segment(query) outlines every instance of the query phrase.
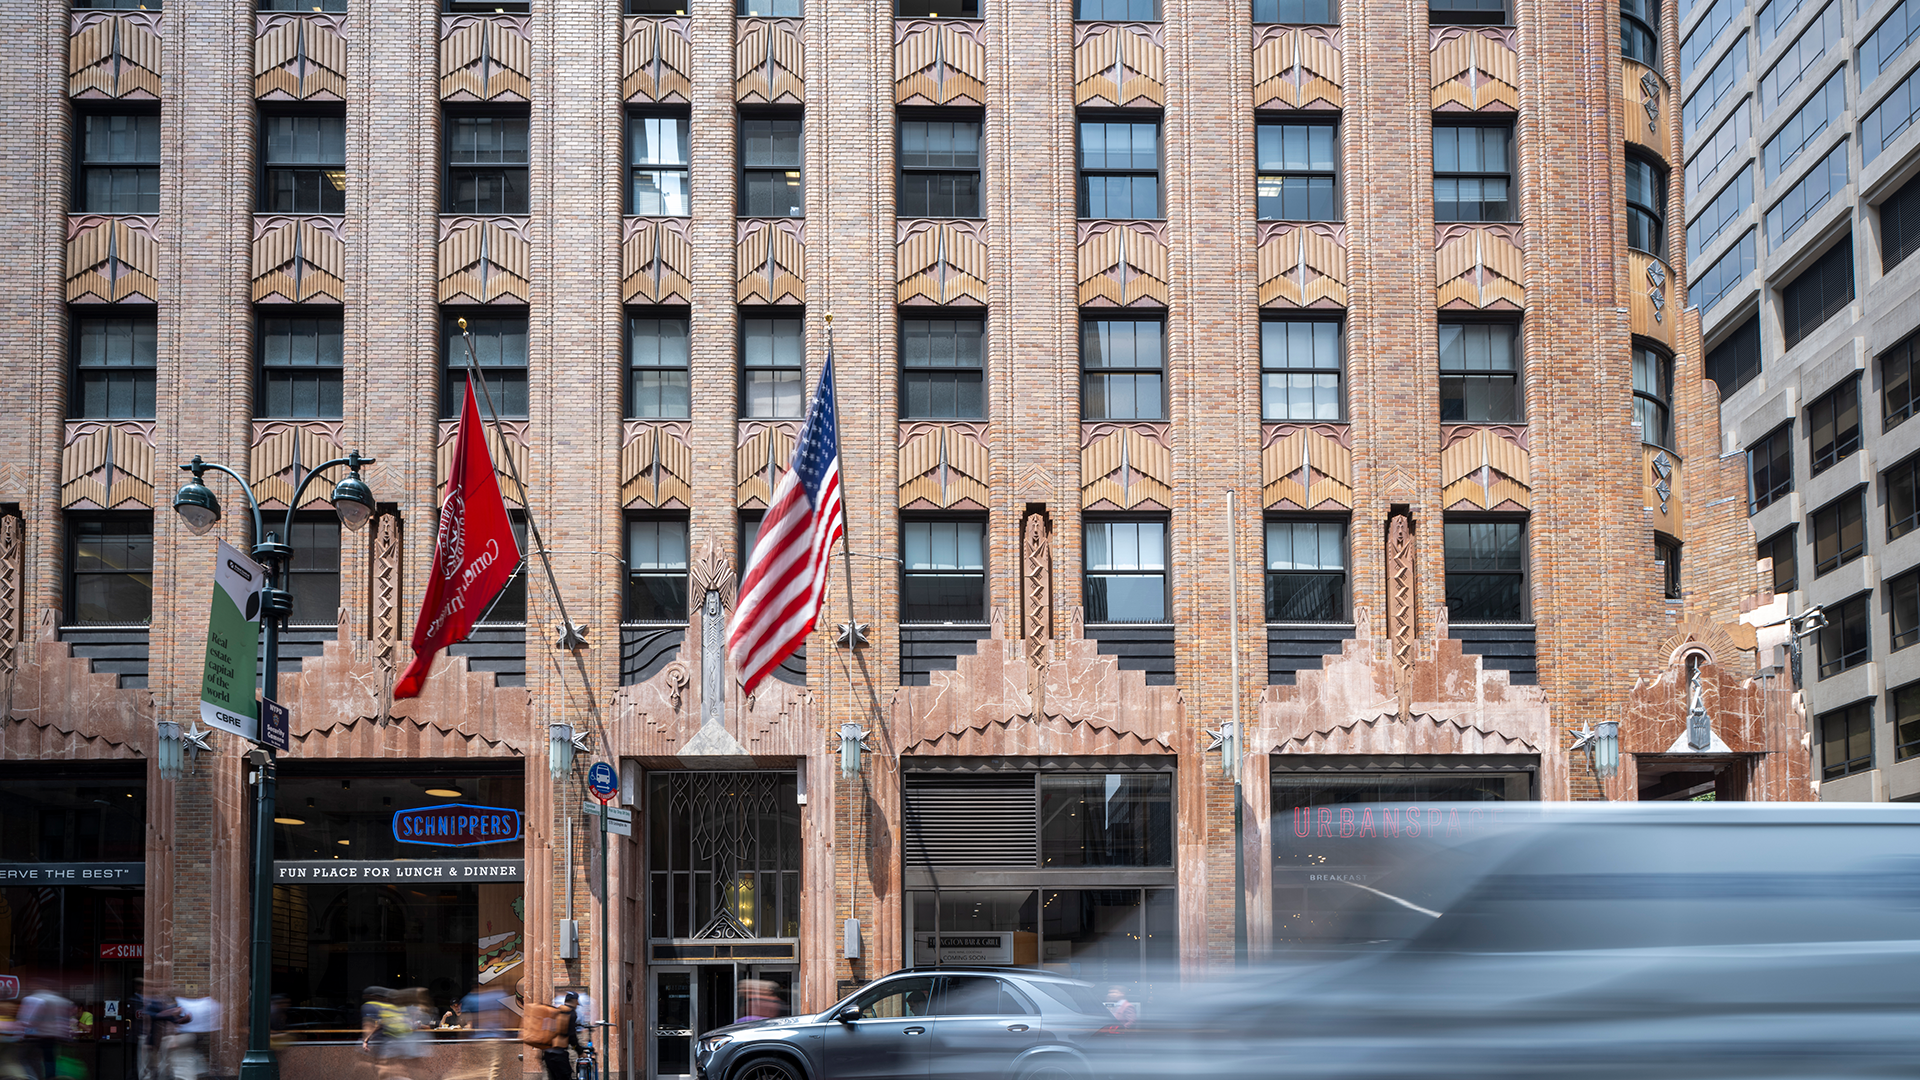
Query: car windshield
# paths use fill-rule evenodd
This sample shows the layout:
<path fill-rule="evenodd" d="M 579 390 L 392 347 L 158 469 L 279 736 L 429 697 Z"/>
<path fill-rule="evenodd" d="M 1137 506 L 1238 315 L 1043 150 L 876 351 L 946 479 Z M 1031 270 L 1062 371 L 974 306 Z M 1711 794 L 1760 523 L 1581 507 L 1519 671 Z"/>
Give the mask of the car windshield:
<path fill-rule="evenodd" d="M 1080 983 L 1045 981 L 1036 981 L 1028 985 L 1074 1012 L 1094 1016 L 1106 1017 L 1111 1014 L 1092 987 Z"/>

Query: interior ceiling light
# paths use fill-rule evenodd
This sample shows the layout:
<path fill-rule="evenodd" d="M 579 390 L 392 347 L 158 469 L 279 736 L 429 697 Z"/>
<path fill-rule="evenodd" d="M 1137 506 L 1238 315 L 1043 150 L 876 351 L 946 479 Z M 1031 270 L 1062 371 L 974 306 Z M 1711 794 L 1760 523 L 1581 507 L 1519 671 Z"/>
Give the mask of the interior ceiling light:
<path fill-rule="evenodd" d="M 456 789 L 448 787 L 425 788 L 425 794 L 445 798 L 456 798 L 461 796 L 463 793 Z"/>
<path fill-rule="evenodd" d="M 336 841 L 337 844 L 342 845 L 346 845 L 350 844 L 350 840 L 346 839 L 341 839 Z"/>
<path fill-rule="evenodd" d="M 273 819 L 276 824 L 297 826 L 306 824 L 305 820 L 291 817 L 277 816 Z"/>

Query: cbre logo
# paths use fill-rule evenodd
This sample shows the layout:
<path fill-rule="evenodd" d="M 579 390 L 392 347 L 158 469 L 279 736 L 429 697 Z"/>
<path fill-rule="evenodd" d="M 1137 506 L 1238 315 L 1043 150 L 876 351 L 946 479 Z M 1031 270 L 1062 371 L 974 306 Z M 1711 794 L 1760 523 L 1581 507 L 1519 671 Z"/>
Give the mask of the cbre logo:
<path fill-rule="evenodd" d="M 521 837 L 521 816 L 519 811 L 509 808 L 488 807 L 463 804 L 447 804 L 395 812 L 392 821 L 393 836 L 399 842 L 445 847 L 465 847 L 516 841 Z"/>

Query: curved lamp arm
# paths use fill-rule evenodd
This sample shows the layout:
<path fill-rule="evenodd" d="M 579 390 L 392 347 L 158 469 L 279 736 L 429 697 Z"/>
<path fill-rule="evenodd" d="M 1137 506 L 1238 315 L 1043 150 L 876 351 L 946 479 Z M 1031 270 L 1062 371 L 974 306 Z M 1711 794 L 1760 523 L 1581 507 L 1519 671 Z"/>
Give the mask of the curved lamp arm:
<path fill-rule="evenodd" d="M 183 471 L 190 471 L 193 475 L 195 482 L 203 482 L 203 473 L 208 470 L 214 470 L 226 474 L 237 483 L 246 499 L 253 518 L 255 544 L 264 538 L 263 520 L 259 506 L 248 482 L 231 468 L 217 463 L 207 462 L 199 455 L 195 455 L 190 463 L 179 466 Z"/>
<path fill-rule="evenodd" d="M 296 510 L 300 504 L 301 496 L 308 485 L 323 472 L 336 466 L 345 465 L 349 468 L 349 480 L 365 485 L 358 477 L 361 466 L 373 463 L 375 458 L 360 455 L 359 451 L 352 451 L 348 455 L 332 459 L 311 468 L 295 487 L 289 500 L 284 522 L 283 536 L 291 538 L 291 528 Z"/>

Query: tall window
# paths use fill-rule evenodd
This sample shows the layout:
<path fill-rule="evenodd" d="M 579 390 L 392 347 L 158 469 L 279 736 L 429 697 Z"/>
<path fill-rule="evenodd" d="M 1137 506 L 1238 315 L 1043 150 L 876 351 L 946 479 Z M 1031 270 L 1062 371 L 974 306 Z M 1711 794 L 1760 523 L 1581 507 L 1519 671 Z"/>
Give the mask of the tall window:
<path fill-rule="evenodd" d="M 1872 701 L 1863 701 L 1821 715 L 1819 719 L 1822 751 L 1822 780 L 1832 780 L 1872 769 Z"/>
<path fill-rule="evenodd" d="M 143 625 L 151 619 L 152 603 L 153 532 L 150 512 L 124 512 L 70 517 L 68 521 L 68 545 L 67 618 L 70 625 Z"/>
<path fill-rule="evenodd" d="M 803 217 L 805 212 L 803 182 L 804 130 L 802 118 L 741 118 L 740 125 L 741 168 L 740 217 Z"/>
<path fill-rule="evenodd" d="M 1163 324 L 1159 320 L 1088 318 L 1082 320 L 1081 353 L 1083 368 L 1083 420 L 1159 420 L 1164 418 L 1164 369 Z"/>
<path fill-rule="evenodd" d="M 1854 297 L 1853 248 L 1849 237 L 1837 245 L 1781 290 L 1785 343 L 1788 349 L 1809 335 L 1833 315 L 1847 307 Z"/>
<path fill-rule="evenodd" d="M 508 508 L 509 523 L 519 549 L 523 554 L 514 574 L 490 607 L 481 617 L 481 623 L 499 625 L 524 625 L 527 620 L 528 605 L 527 596 L 527 571 L 528 531 L 524 510 Z"/>
<path fill-rule="evenodd" d="M 1681 556 L 1683 547 L 1677 539 L 1657 533 L 1654 537 L 1655 560 L 1661 568 L 1664 599 L 1675 600 L 1683 598 Z"/>
<path fill-rule="evenodd" d="M 932 319 L 903 317 L 900 321 L 901 404 L 900 411 L 902 419 L 981 419 L 985 418 L 984 369 L 984 319 L 974 316 Z"/>
<path fill-rule="evenodd" d="M 1869 610 L 1871 593 L 1864 592 L 1836 605 L 1829 605 L 1825 610 L 1826 624 L 1818 633 L 1819 677 L 1823 679 L 1867 662 L 1871 657 L 1871 640 Z"/>
<path fill-rule="evenodd" d="M 1269 122 L 1256 125 L 1258 218 L 1299 221 L 1331 221 L 1341 219 L 1337 188 L 1338 166 L 1337 126 L 1327 122 Z"/>
<path fill-rule="evenodd" d="M 1816 578 L 1862 556 L 1864 550 L 1864 534 L 1863 513 L 1864 487 L 1841 497 L 1814 512 L 1812 523 Z"/>
<path fill-rule="evenodd" d="M 503 419 L 525 419 L 528 415 L 528 320 L 524 314 L 512 316 L 498 315 L 468 315 L 468 330 L 473 339 L 474 357 L 487 386 L 484 391 L 477 383 L 473 389 L 483 418 L 487 417 L 486 394 L 491 393 L 493 405 Z M 444 369 L 442 417 L 456 419 L 460 414 L 469 372 L 467 348 L 454 315 L 443 316 L 443 349 Z"/>
<path fill-rule="evenodd" d="M 1336 0 L 1253 0 L 1253 22 L 1257 24 L 1274 23 L 1299 25 L 1308 24 L 1337 24 L 1339 20 Z"/>
<path fill-rule="evenodd" d="M 1792 423 L 1788 422 L 1754 444 L 1747 453 L 1750 488 L 1750 514 L 1765 508 L 1793 490 L 1792 445 Z"/>
<path fill-rule="evenodd" d="M 1626 159 L 1626 192 L 1629 246 L 1661 258 L 1665 258 L 1665 224 L 1668 173 L 1662 166 L 1630 154 Z"/>
<path fill-rule="evenodd" d="M 75 118 L 81 129 L 79 143 L 79 172 L 74 211 L 102 214 L 158 214 L 160 198 L 160 118 L 159 114 L 85 113 Z"/>
<path fill-rule="evenodd" d="M 1472 520 L 1444 523 L 1445 586 L 1449 619 L 1458 622 L 1522 622 L 1527 614 L 1526 554 L 1526 527 L 1524 521 Z"/>
<path fill-rule="evenodd" d="M 1920 249 L 1920 176 L 1916 176 L 1879 204 L 1883 274 L 1891 271 L 1895 266 Z M 1916 25 L 1920 25 L 1920 5 L 1916 5 L 1915 17 Z"/>
<path fill-rule="evenodd" d="M 896 18 L 921 18 L 936 17 L 974 19 L 980 18 L 979 0 L 898 0 L 896 7 Z"/>
<path fill-rule="evenodd" d="M 529 210 L 528 168 L 529 164 L 529 121 L 525 115 L 496 114 L 492 115 L 448 115 L 446 126 L 446 175 L 444 181 L 443 213 L 453 214 L 525 215 Z"/>
<path fill-rule="evenodd" d="M 1879 359 L 1882 377 L 1884 418 L 1883 431 L 1891 429 L 1914 414 L 1916 403 L 1920 403 L 1920 383 L 1915 380 L 1916 361 L 1920 361 L 1920 333 L 1910 336 L 1880 355 Z"/>
<path fill-rule="evenodd" d="M 1266 420 L 1343 420 L 1344 407 L 1341 323 L 1334 320 L 1265 320 L 1261 323 L 1262 417 Z"/>
<path fill-rule="evenodd" d="M 1636 345 L 1633 349 L 1633 374 L 1635 419 L 1641 424 L 1643 443 L 1665 447 L 1673 446 L 1671 412 L 1673 382 L 1672 359 L 1664 354 L 1647 347 Z"/>
<path fill-rule="evenodd" d="M 628 319 L 628 356 L 629 372 L 627 416 L 635 418 L 690 418 L 690 364 L 689 319 L 683 315 L 629 314 Z"/>
<path fill-rule="evenodd" d="M 1343 622 L 1348 620 L 1347 550 L 1347 524 L 1341 521 L 1270 520 L 1265 524 L 1266 570 L 1266 618 L 1268 622 Z"/>
<path fill-rule="evenodd" d="M 1511 128 L 1506 126 L 1448 124 L 1435 123 L 1433 131 L 1435 221 L 1442 222 L 1511 221 Z"/>
<path fill-rule="evenodd" d="M 147 419 L 155 417 L 157 345 L 156 321 L 150 317 L 102 317 L 76 316 L 73 320 L 73 340 L 75 375 L 69 408 L 74 418 L 99 419 Z"/>
<path fill-rule="evenodd" d="M 1797 590 L 1797 527 L 1790 527 L 1757 544 L 1757 558 L 1772 558 L 1772 588 L 1775 593 L 1783 595 Z"/>
<path fill-rule="evenodd" d="M 804 333 L 801 319 L 794 317 L 778 318 L 745 318 L 741 319 L 742 415 L 747 418 L 772 419 L 799 418 L 802 414 L 804 391 Z"/>
<path fill-rule="evenodd" d="M 1920 681 L 1897 688 L 1890 693 L 1892 719 L 1895 726 L 1896 760 L 1906 760 L 1920 753 Z"/>
<path fill-rule="evenodd" d="M 1159 122 L 1152 120 L 1082 120 L 1079 124 L 1079 216 L 1084 219 L 1153 219 L 1161 217 L 1159 197 Z"/>
<path fill-rule="evenodd" d="M 1858 450 L 1861 444 L 1861 432 L 1859 398 L 1859 376 L 1855 374 L 1845 378 L 1839 386 L 1817 399 L 1808 406 L 1809 437 L 1811 456 L 1811 473 L 1816 475 Z"/>
<path fill-rule="evenodd" d="M 953 218 L 977 218 L 981 216 L 981 126 L 978 121 L 943 119 L 902 119 L 899 124 L 897 216 L 902 217 Z"/>
<path fill-rule="evenodd" d="M 1920 524 L 1920 456 L 1913 456 L 1889 468 L 1884 474 L 1882 484 L 1887 500 L 1887 538 L 1889 542 L 1914 531 Z"/>
<path fill-rule="evenodd" d="M 296 315 L 262 315 L 259 320 L 258 347 L 260 371 L 257 415 L 264 418 L 336 419 L 343 416 L 343 319 L 339 313 L 312 314 L 303 312 Z"/>
<path fill-rule="evenodd" d="M 1524 419 L 1523 395 L 1520 390 L 1518 352 L 1518 325 L 1510 322 L 1442 322 L 1439 326 L 1441 413 L 1442 423 L 1518 423 Z"/>
<path fill-rule="evenodd" d="M 1890 651 L 1897 651 L 1920 642 L 1920 569 L 1906 573 L 1888 583 L 1890 598 Z"/>
<path fill-rule="evenodd" d="M 629 173 L 628 213 L 640 216 L 682 217 L 689 215 L 689 118 L 683 115 L 636 115 L 628 117 L 627 146 Z"/>
<path fill-rule="evenodd" d="M 1506 0 L 1428 0 L 1430 25 L 1506 25 L 1511 21 L 1507 9 Z"/>
<path fill-rule="evenodd" d="M 1659 70 L 1659 42 L 1660 6 L 1658 0 L 1620 0 L 1621 20 L 1621 54 L 1625 58 Z"/>
<path fill-rule="evenodd" d="M 1168 582 L 1166 548 L 1166 522 L 1157 520 L 1088 520 L 1085 524 L 1084 596 L 1087 622 L 1166 622 L 1168 607 Z"/>
<path fill-rule="evenodd" d="M 259 203 L 261 212 L 342 215 L 345 209 L 345 117 L 336 115 L 266 115 L 261 117 L 264 171 Z"/>
<path fill-rule="evenodd" d="M 629 622 L 683 622 L 689 618 L 688 551 L 688 525 L 684 519 L 636 518 L 627 522 L 627 584 L 623 620 Z"/>
<path fill-rule="evenodd" d="M 1159 19 L 1158 0 L 1075 0 L 1075 19 L 1081 21 L 1155 21 Z"/>
<path fill-rule="evenodd" d="M 902 523 L 903 564 L 901 586 L 902 622 L 980 622 L 986 618 L 986 584 L 984 546 L 984 523 L 977 520 L 910 520 Z"/>
<path fill-rule="evenodd" d="M 287 588 L 294 598 L 290 621 L 294 625 L 332 626 L 337 623 L 341 594 L 341 527 L 337 516 L 328 512 L 296 515 L 287 542 L 294 551 L 287 564 Z"/>
<path fill-rule="evenodd" d="M 1759 316 L 1755 314 L 1743 323 L 1727 337 L 1708 352 L 1704 362 L 1705 374 L 1717 384 L 1723 401 L 1757 376 L 1762 369 Z"/>

